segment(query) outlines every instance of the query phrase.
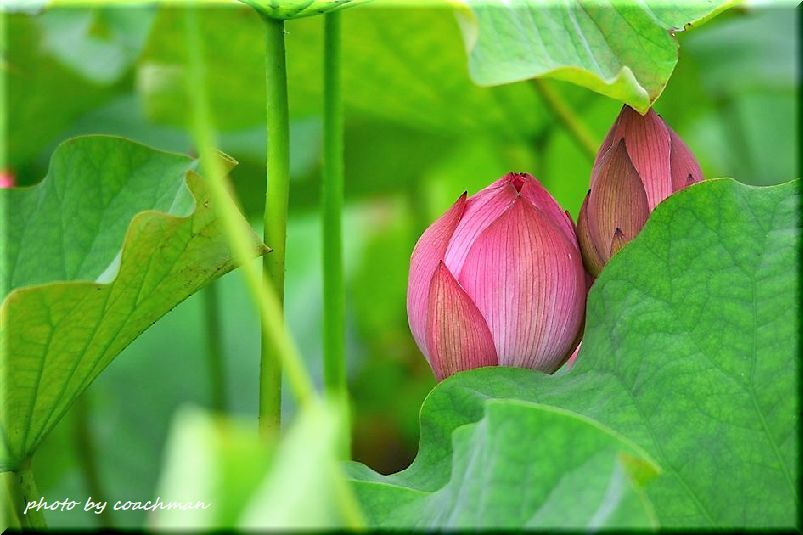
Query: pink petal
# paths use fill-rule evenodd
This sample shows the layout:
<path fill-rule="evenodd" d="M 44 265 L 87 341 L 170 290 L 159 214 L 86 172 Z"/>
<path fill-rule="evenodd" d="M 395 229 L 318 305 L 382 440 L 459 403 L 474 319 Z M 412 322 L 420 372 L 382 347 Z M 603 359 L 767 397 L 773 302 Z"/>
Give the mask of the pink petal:
<path fill-rule="evenodd" d="M 670 163 L 670 148 L 671 142 L 668 128 L 660 117 L 651 108 L 644 117 L 628 106 L 624 106 L 611 130 L 603 143 L 595 167 L 604 155 L 622 139 L 626 141 L 627 150 L 633 165 L 637 171 L 646 192 L 649 208 L 651 210 L 672 193 L 672 179 Z M 594 185 L 592 180 L 592 191 Z"/>
<path fill-rule="evenodd" d="M 703 175 L 698 163 L 692 153 L 678 135 L 671 128 L 669 129 L 671 140 L 671 153 L 670 157 L 672 180 L 672 187 L 673 191 L 677 191 L 693 183 L 702 181 Z"/>
<path fill-rule="evenodd" d="M 479 235 L 505 211 L 518 196 L 516 184 L 512 183 L 510 173 L 493 183 L 468 199 L 464 215 L 453 235 L 446 252 L 444 260 L 447 267 L 452 273 L 459 273 L 471 246 Z"/>
<path fill-rule="evenodd" d="M 558 203 L 554 198 L 543 186 L 539 181 L 529 174 L 523 174 L 525 182 L 520 189 L 521 196 L 528 200 L 533 206 L 547 215 L 546 219 L 556 225 L 564 234 L 570 243 L 576 244 L 577 242 L 574 226 L 567 212 L 563 211 Z"/>
<path fill-rule="evenodd" d="M 448 211 L 427 228 L 418 241 L 411 256 L 408 284 L 407 303 L 408 321 L 415 340 L 418 346 L 428 359 L 426 339 L 427 315 L 430 285 L 434 273 L 439 264 L 443 259 L 449 241 L 465 211 L 467 194 L 463 193 Z"/>
<path fill-rule="evenodd" d="M 591 237 L 590 231 L 588 227 L 588 203 L 590 192 L 588 192 L 583 202 L 578 216 L 577 231 L 577 236 L 584 263 L 586 269 L 592 277 L 597 277 L 604 266 L 604 262 L 597 250 Z"/>
<path fill-rule="evenodd" d="M 596 250 L 603 264 L 609 260 L 612 241 L 619 228 L 623 240 L 628 241 L 634 238 L 645 224 L 650 212 L 648 200 L 638 174 L 630 160 L 624 141 L 620 140 L 617 145 L 611 148 L 595 168 L 592 178 L 592 187 L 587 206 L 587 229 Z"/>
<path fill-rule="evenodd" d="M 566 370 L 571 369 L 574 365 L 576 361 L 579 354 L 582 343 L 580 341 L 565 364 Z"/>
<path fill-rule="evenodd" d="M 485 321 L 476 306 L 454 278 L 442 261 L 433 275 L 430 287 L 427 338 L 427 346 L 430 356 L 430 363 L 436 376 L 440 380 L 459 371 L 481 367 L 497 365 L 498 361 L 491 334 Z"/>
<path fill-rule="evenodd" d="M 554 371 L 564 359 L 579 330 L 583 318 L 585 302 L 585 276 L 579 250 L 573 245 L 547 220 L 547 216 L 519 197 L 508 210 L 482 232 L 473 245 L 457 279 L 480 310 L 492 333 L 500 364 L 533 368 L 548 372 Z"/>

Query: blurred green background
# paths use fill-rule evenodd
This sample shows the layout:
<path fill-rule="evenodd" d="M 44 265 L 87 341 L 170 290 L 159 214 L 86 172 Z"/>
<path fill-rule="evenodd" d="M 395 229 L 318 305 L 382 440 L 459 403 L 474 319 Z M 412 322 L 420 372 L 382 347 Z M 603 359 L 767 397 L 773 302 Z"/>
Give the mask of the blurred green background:
<path fill-rule="evenodd" d="M 419 234 L 466 189 L 471 194 L 510 170 L 530 171 L 575 217 L 588 186 L 592 162 L 557 120 L 530 81 L 494 88 L 477 88 L 469 78 L 463 40 L 451 9 L 382 9 L 366 7 L 343 11 L 346 168 L 345 258 L 347 279 L 348 367 L 352 395 L 354 458 L 385 474 L 405 468 L 416 454 L 419 405 L 435 381 L 407 328 L 405 300 L 409 255 Z M 183 85 L 184 40 L 180 12 L 170 8 L 55 9 L 40 14 L 19 12 L 9 14 L 7 66 L 9 163 L 20 184 L 31 184 L 43 178 L 53 147 L 70 136 L 92 133 L 120 135 L 163 149 L 192 153 Z M 678 34 L 681 59 L 656 108 L 696 154 L 707 177 L 731 177 L 755 185 L 777 184 L 798 176 L 798 52 L 795 9 L 733 9 L 691 32 Z M 98 478 L 109 500 L 152 498 L 165 454 L 165 442 L 174 414 L 183 405 L 211 406 L 203 291 L 177 307 L 125 350 L 83 397 L 90 414 L 88 434 L 71 412 L 37 453 L 34 468 L 42 494 L 55 498 L 88 494 L 79 459 L 87 446 L 75 437 L 91 437 L 97 456 Z M 290 327 L 317 382 L 321 383 L 321 229 L 318 209 L 321 131 L 322 19 L 312 18 L 287 22 L 292 151 L 292 181 L 287 261 L 287 314 Z M 205 9 L 201 18 L 212 99 L 221 148 L 240 162 L 231 178 L 245 213 L 259 227 L 264 196 L 264 38 L 260 18 L 248 8 Z M 215 283 L 220 296 L 228 411 L 255 420 L 257 403 L 258 320 L 239 275 L 233 272 Z M 569 84 L 547 80 L 600 142 L 621 108 L 619 103 Z M 95 518 L 79 511 L 47 514 L 51 526 L 91 526 Z M 117 526 L 142 526 L 143 513 L 112 514 Z M 285 414 L 293 413 L 292 399 L 285 397 Z"/>

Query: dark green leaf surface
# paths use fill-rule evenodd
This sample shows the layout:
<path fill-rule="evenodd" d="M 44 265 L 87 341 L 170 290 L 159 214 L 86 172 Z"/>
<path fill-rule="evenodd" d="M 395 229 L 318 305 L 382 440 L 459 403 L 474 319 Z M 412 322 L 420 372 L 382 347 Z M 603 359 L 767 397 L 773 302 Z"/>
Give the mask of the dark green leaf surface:
<path fill-rule="evenodd" d="M 526 457 L 536 443 L 516 440 L 511 453 L 483 458 L 484 471 L 467 470 L 461 462 L 465 425 L 484 425 L 490 406 L 535 402 L 576 412 L 599 422 L 644 448 L 663 473 L 645 488 L 662 527 L 712 526 L 793 527 L 797 519 L 797 439 L 798 313 L 799 181 L 766 188 L 749 187 L 727 179 L 706 181 L 681 191 L 659 205 L 639 237 L 612 259 L 590 292 L 586 331 L 578 362 L 570 372 L 549 376 L 522 369 L 488 368 L 457 374 L 434 389 L 421 410 L 421 452 L 409 469 L 383 478 L 363 467 L 355 470 L 364 506 L 379 524 L 390 521 L 408 524 L 434 506 L 435 498 L 459 483 L 466 493 L 482 485 L 488 471 L 505 469 L 516 473 L 538 464 L 538 457 Z M 507 490 L 510 496 L 528 496 L 543 484 L 536 481 L 517 482 Z M 529 425 L 523 415 L 507 415 L 504 425 L 524 430 Z M 399 520 L 389 502 L 407 503 L 407 517 Z M 478 456 L 485 451 L 483 442 L 474 440 L 467 446 Z M 564 462 L 565 447 L 551 452 L 556 466 Z M 585 440 L 570 443 L 578 448 Z"/>
<path fill-rule="evenodd" d="M 30 455 L 75 399 L 121 350 L 156 320 L 209 281 L 233 268 L 227 245 L 217 225 L 202 180 L 192 172 L 195 162 L 185 156 L 161 152 L 118 138 L 97 136 L 71 139 L 54 152 L 48 176 L 37 186 L 0 191 L 4 211 L 0 271 L 3 302 L 0 311 L 0 345 L 7 351 L 0 363 L 2 382 L 0 422 L 0 469 L 13 468 Z M 261 247 L 254 235 L 255 252 Z"/>
<path fill-rule="evenodd" d="M 470 56 L 469 62 L 472 78 L 481 85 L 498 85 L 540 76 L 548 76 L 575 83 L 626 103 L 644 113 L 662 92 L 677 62 L 678 47 L 673 34 L 724 9 L 731 2 L 720 0 L 711 0 L 695 3 L 679 2 L 657 6 L 613 0 L 601 3 L 576 0 L 546 6 L 537 0 L 520 0 L 496 4 L 481 0 L 467 0 L 470 11 L 463 15 L 463 29 Z"/>

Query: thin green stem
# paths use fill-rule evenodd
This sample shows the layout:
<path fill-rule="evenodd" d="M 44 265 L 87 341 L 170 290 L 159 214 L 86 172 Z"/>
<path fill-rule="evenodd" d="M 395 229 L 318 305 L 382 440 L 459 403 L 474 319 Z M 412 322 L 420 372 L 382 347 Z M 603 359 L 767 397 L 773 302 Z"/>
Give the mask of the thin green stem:
<path fill-rule="evenodd" d="M 89 393 L 85 392 L 76 401 L 73 408 L 75 449 L 79 466 L 83 473 L 86 489 L 95 502 L 107 500 L 107 496 L 103 490 L 96 461 L 95 445 L 92 437 L 89 423 L 90 407 L 87 397 Z M 101 526 L 110 528 L 113 524 L 110 517 L 109 508 L 106 508 L 100 515 L 96 515 Z"/>
<path fill-rule="evenodd" d="M 12 498 L 16 502 L 17 514 L 23 528 L 30 528 L 36 530 L 43 530 L 48 528 L 42 511 L 32 508 L 26 512 L 26 507 L 29 502 L 38 502 L 41 497 L 37 488 L 30 465 L 30 460 L 28 460 L 12 473 L 13 477 L 12 486 L 16 488 L 11 494 Z"/>
<path fill-rule="evenodd" d="M 350 458 L 350 440 L 345 345 L 345 289 L 342 244 L 342 220 L 344 189 L 343 164 L 343 120 L 340 28 L 341 24 L 339 11 L 324 15 L 323 83 L 324 87 L 322 200 L 323 265 L 323 362 L 325 391 L 341 406 L 345 430 L 341 435 L 340 453 L 343 458 Z"/>
<path fill-rule="evenodd" d="M 256 251 L 250 237 L 250 230 L 243 220 L 226 184 L 223 160 L 217 151 L 213 124 L 206 91 L 203 59 L 203 48 L 194 8 L 188 8 L 185 17 L 188 54 L 188 95 L 191 101 L 194 139 L 200 155 L 200 159 L 214 208 L 220 219 L 235 261 L 240 267 L 250 293 L 259 311 L 265 341 L 272 349 L 270 358 L 281 362 L 287 374 L 290 386 L 300 405 L 304 406 L 315 397 L 312 381 L 305 368 L 298 351 L 286 328 L 280 299 L 275 288 L 275 281 L 263 276 L 253 261 Z"/>
<path fill-rule="evenodd" d="M 545 103 L 550 109 L 558 120 L 562 124 L 581 150 L 593 161 L 595 158 L 599 145 L 594 136 L 582 120 L 576 116 L 574 112 L 571 108 L 554 88 L 545 80 L 535 77 L 532 81 L 535 88 Z"/>
<path fill-rule="evenodd" d="M 290 178 L 289 161 L 289 120 L 285 50 L 284 21 L 264 17 L 267 37 L 267 184 L 264 220 L 264 240 L 274 251 L 263 258 L 263 272 L 273 283 L 279 303 L 283 306 L 284 288 L 286 233 Z M 281 422 L 281 388 L 282 370 L 279 359 L 274 358 L 271 353 L 275 350 L 263 332 L 260 380 L 260 426 L 267 432 L 278 432 Z"/>
<path fill-rule="evenodd" d="M 212 282 L 204 288 L 203 293 L 204 324 L 206 335 L 206 347 L 208 362 L 212 409 L 222 414 L 227 411 L 227 396 L 225 368 L 223 358 L 223 347 L 221 335 L 218 282 Z"/>

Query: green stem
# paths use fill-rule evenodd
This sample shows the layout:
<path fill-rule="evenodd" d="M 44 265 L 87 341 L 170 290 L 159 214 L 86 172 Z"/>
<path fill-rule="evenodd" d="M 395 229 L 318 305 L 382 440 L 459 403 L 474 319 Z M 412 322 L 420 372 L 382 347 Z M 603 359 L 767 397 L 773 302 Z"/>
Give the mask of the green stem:
<path fill-rule="evenodd" d="M 194 6 L 187 9 L 185 18 L 188 52 L 189 74 L 187 78 L 187 87 L 192 106 L 193 124 L 193 133 L 209 188 L 210 200 L 219 216 L 231 248 L 235 262 L 239 264 L 252 297 L 259 308 L 263 331 L 274 350 L 271 355 L 282 363 L 287 375 L 289 384 L 303 411 L 318 401 L 309 376 L 284 322 L 282 306 L 270 278 L 263 276 L 252 261 L 254 254 L 253 244 L 249 236 L 250 230 L 244 223 L 226 185 L 223 163 L 216 150 L 213 125 L 204 82 L 203 45 L 198 28 Z M 352 488 L 344 477 L 336 477 L 334 489 L 339 507 L 343 513 L 349 527 L 356 528 L 364 525 Z"/>
<path fill-rule="evenodd" d="M 217 152 L 213 124 L 206 91 L 203 57 L 203 45 L 198 28 L 195 8 L 188 8 L 185 17 L 188 54 L 187 92 L 191 103 L 194 138 L 209 189 L 210 197 L 228 240 L 235 263 L 239 265 L 250 293 L 259 311 L 263 335 L 268 345 L 273 348 L 270 357 L 281 362 L 287 373 L 289 384 L 300 405 L 304 406 L 315 398 L 312 382 L 285 325 L 281 303 L 272 278 L 264 277 L 253 261 L 256 251 L 250 236 L 250 230 L 241 215 L 226 183 L 223 161 Z"/>
<path fill-rule="evenodd" d="M 289 197 L 289 120 L 285 50 L 284 21 L 265 17 L 267 41 L 267 186 L 264 220 L 264 242 L 274 250 L 263 258 L 264 275 L 272 281 L 279 304 L 283 306 L 287 214 Z M 261 428 L 268 433 L 279 431 L 281 420 L 281 389 L 282 369 L 279 361 L 270 354 L 275 350 L 263 332 L 260 377 L 260 416 Z"/>
<path fill-rule="evenodd" d="M 36 486 L 30 464 L 30 460 L 28 460 L 16 470 L 12 472 L 13 478 L 11 485 L 13 489 L 10 494 L 15 502 L 18 516 L 22 529 L 28 528 L 36 530 L 43 530 L 48 528 L 42 511 L 35 509 L 30 509 L 25 513 L 26 506 L 28 502 L 36 502 L 40 500 L 41 496 Z"/>
<path fill-rule="evenodd" d="M 535 78 L 532 81 L 535 88 L 545 103 L 551 110 L 560 123 L 563 125 L 579 147 L 593 161 L 595 158 L 599 145 L 594 136 L 581 119 L 577 117 L 569 105 L 563 99 L 557 91 L 543 79 Z"/>
<path fill-rule="evenodd" d="M 226 412 L 227 406 L 226 402 L 227 396 L 225 368 L 223 358 L 223 346 L 221 336 L 219 295 L 217 282 L 212 282 L 205 287 L 203 291 L 204 324 L 206 333 L 206 346 L 208 361 L 212 408 L 222 414 Z"/>
<path fill-rule="evenodd" d="M 324 87 L 322 200 L 323 262 L 323 362 L 325 391 L 338 403 L 343 413 L 345 432 L 341 435 L 340 453 L 343 458 L 350 458 L 350 441 L 345 346 L 345 289 L 342 244 L 342 220 L 344 189 L 343 164 L 343 122 L 340 27 L 341 23 L 339 11 L 324 15 L 323 83 Z"/>
<path fill-rule="evenodd" d="M 107 496 L 102 488 L 96 462 L 96 456 L 89 423 L 90 408 L 87 397 L 88 393 L 84 392 L 76 401 L 73 409 L 74 413 L 74 434 L 76 447 L 75 449 L 79 465 L 83 473 L 86 489 L 95 502 L 107 500 Z M 99 523 L 104 527 L 113 527 L 109 511 L 107 507 L 98 517 Z"/>

